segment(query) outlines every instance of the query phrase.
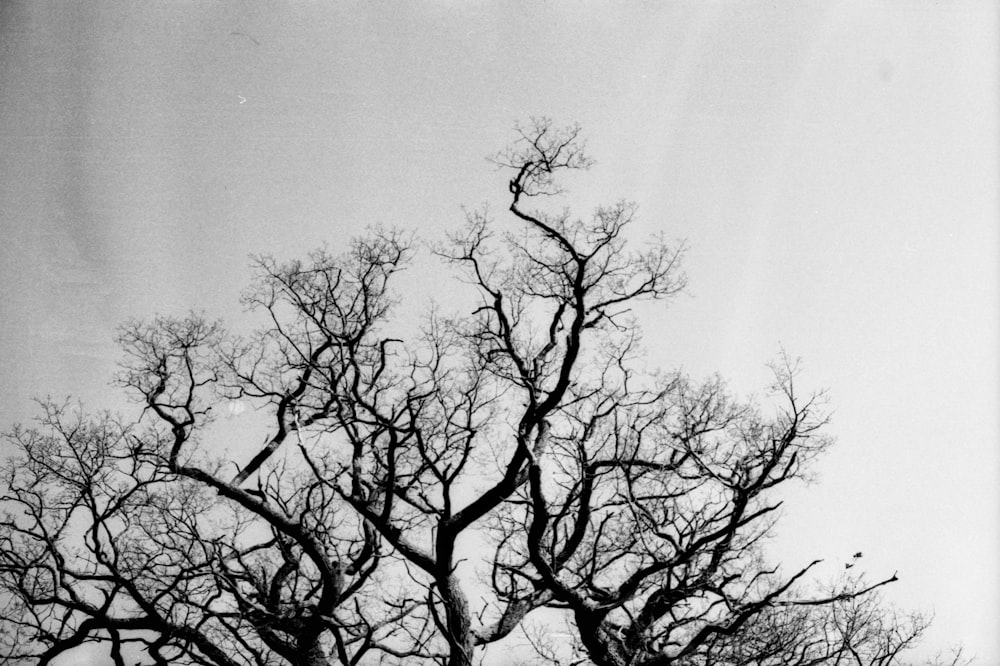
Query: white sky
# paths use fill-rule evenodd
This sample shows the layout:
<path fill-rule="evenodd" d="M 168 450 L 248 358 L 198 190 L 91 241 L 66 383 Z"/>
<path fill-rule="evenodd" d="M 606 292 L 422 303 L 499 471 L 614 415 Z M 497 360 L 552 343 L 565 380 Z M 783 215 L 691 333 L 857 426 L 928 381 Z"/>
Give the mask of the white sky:
<path fill-rule="evenodd" d="M 248 279 L 247 255 L 264 251 L 289 259 L 325 242 L 333 248 L 371 222 L 416 228 L 431 237 L 462 222 L 460 205 L 492 201 L 502 211 L 505 180 L 483 158 L 509 141 L 514 120 L 537 114 L 583 124 L 596 165 L 564 203 L 582 208 L 624 197 L 640 203 L 641 232 L 688 240 L 689 293 L 664 310 L 643 312 L 652 362 L 702 375 L 718 370 L 744 393 L 764 387 L 767 361 L 782 347 L 804 359 L 807 384 L 830 390 L 838 446 L 819 464 L 819 483 L 792 494 L 775 548 L 792 564 L 827 557 L 832 571 L 859 549 L 872 576 L 901 575 L 887 596 L 904 607 L 936 611 L 928 651 L 962 642 L 985 665 L 1000 663 L 1000 564 L 998 292 L 998 15 L 994 2 L 913 2 L 425 3 L 113 3 L 11 2 L 0 4 L 0 370 L 5 385 L 0 425 L 28 418 L 34 395 L 79 395 L 93 408 L 121 404 L 107 386 L 115 363 L 114 328 L 124 318 L 199 308 L 224 317 L 239 316 L 238 294 Z M 447 303 L 439 273 L 415 270 L 408 285 Z"/>

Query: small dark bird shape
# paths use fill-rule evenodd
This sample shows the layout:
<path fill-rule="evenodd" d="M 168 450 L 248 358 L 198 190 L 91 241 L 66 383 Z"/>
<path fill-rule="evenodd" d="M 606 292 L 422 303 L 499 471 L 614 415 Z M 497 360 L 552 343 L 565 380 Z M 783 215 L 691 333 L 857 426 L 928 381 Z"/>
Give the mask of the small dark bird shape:
<path fill-rule="evenodd" d="M 863 556 L 862 552 L 859 551 L 854 554 L 853 557 L 855 559 L 861 558 Z"/>

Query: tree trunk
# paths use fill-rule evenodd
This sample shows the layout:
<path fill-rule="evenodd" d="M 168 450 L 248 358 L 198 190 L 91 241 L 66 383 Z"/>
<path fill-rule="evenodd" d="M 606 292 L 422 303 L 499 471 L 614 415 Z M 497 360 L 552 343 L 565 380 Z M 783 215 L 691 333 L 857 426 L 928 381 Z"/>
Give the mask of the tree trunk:
<path fill-rule="evenodd" d="M 471 618 L 467 600 L 461 589 L 460 583 L 453 573 L 437 580 L 441 597 L 445 607 L 445 620 L 447 635 L 450 651 L 448 666 L 473 666 L 474 638 L 471 628 Z"/>

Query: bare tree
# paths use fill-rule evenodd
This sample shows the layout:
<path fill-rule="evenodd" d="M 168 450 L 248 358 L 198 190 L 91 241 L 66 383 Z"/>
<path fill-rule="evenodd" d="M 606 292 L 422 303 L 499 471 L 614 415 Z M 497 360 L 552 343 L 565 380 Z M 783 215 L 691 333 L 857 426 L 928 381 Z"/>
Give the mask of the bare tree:
<path fill-rule="evenodd" d="M 411 256 L 412 240 L 399 232 L 376 230 L 337 256 L 318 250 L 305 261 L 282 263 L 260 256 L 244 303 L 263 317 L 262 328 L 241 338 L 198 315 L 125 324 L 119 338 L 125 357 L 119 381 L 144 407 L 138 420 L 80 416 L 67 407 L 45 404 L 40 426 L 9 434 L 22 456 L 6 466 L 0 583 L 4 600 L 2 661 L 50 660 L 85 643 L 105 643 L 116 665 L 130 655 L 159 664 L 276 664 L 435 663 L 470 666 L 486 644 L 507 640 L 536 610 L 568 616 L 576 634 L 574 660 L 608 666 L 668 664 L 893 664 L 926 626 L 920 616 L 898 618 L 877 604 L 873 592 L 896 576 L 866 585 L 856 580 L 813 594 L 806 578 L 815 563 L 786 571 L 768 564 L 760 545 L 776 517 L 775 488 L 804 475 L 811 460 L 826 447 L 821 396 L 799 396 L 794 363 L 785 359 L 775 368 L 774 413 L 732 397 L 717 377 L 700 384 L 679 373 L 651 373 L 645 368 L 633 308 L 640 301 L 668 300 L 686 284 L 679 267 L 684 247 L 655 239 L 637 252 L 626 241 L 636 208 L 625 202 L 599 208 L 587 220 L 528 207 L 560 194 L 558 173 L 590 167 L 578 130 L 539 120 L 519 128 L 517 142 L 493 160 L 511 173 L 509 211 L 517 229 L 501 233 L 486 210 L 468 212 L 465 226 L 434 251 L 463 275 L 475 298 L 472 315 L 448 317 L 431 310 L 417 333 L 400 331 L 391 284 Z M 267 421 L 264 437 L 242 431 L 215 414 L 231 401 L 250 402 Z M 551 662 L 560 654 L 532 632 L 535 650 Z"/>

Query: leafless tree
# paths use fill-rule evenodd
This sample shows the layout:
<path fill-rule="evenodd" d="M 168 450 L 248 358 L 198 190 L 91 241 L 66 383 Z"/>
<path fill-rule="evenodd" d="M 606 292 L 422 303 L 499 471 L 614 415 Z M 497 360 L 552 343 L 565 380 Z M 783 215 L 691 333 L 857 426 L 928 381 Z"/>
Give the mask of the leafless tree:
<path fill-rule="evenodd" d="M 160 664 L 280 664 L 431 663 L 471 666 L 486 644 L 508 640 L 534 611 L 566 615 L 575 631 L 575 661 L 606 665 L 893 664 L 926 626 L 921 617 L 897 617 L 877 604 L 874 592 L 895 576 L 866 585 L 856 578 L 823 592 L 810 592 L 810 564 L 789 570 L 768 564 L 760 545 L 776 517 L 775 489 L 804 475 L 811 460 L 827 446 L 821 397 L 798 394 L 795 364 L 783 358 L 776 367 L 771 410 L 732 397 L 718 377 L 699 383 L 679 373 L 654 373 L 645 368 L 634 311 L 637 302 L 669 299 L 686 285 L 679 266 L 685 247 L 654 239 L 637 252 L 627 242 L 635 207 L 625 202 L 599 208 L 587 219 L 545 211 L 543 203 L 560 194 L 559 172 L 590 167 L 578 130 L 539 120 L 519 128 L 517 141 L 493 161 L 510 172 L 510 227 L 505 233 L 485 210 L 468 212 L 465 226 L 434 251 L 463 275 L 474 303 L 468 317 L 429 313 L 415 334 L 399 323 L 391 284 L 410 259 L 413 241 L 400 232 L 375 230 L 337 257 L 323 250 L 287 264 L 260 256 L 244 303 L 265 321 L 251 336 L 237 336 L 199 315 L 125 324 L 119 339 L 125 355 L 119 382 L 144 408 L 134 422 L 45 403 L 39 426 L 8 435 L 22 455 L 6 465 L 1 565 L 3 662 L 31 659 L 44 663 L 85 643 L 105 643 L 116 665 L 132 657 Z M 235 401 L 253 404 L 267 435 L 249 433 L 217 415 Z M 536 650 L 552 662 L 559 655 L 533 633 Z"/>

